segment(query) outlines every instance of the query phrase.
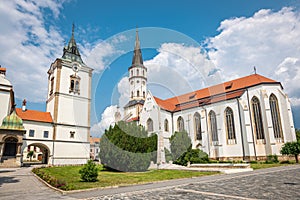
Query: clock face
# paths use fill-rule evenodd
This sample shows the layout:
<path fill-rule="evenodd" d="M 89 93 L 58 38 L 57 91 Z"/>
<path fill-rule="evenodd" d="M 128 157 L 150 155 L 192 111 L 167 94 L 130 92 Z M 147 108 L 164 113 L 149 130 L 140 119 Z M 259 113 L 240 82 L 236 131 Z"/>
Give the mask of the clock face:
<path fill-rule="evenodd" d="M 75 62 L 72 66 L 72 68 L 74 72 L 78 72 L 79 70 L 79 65 L 76 63 Z"/>

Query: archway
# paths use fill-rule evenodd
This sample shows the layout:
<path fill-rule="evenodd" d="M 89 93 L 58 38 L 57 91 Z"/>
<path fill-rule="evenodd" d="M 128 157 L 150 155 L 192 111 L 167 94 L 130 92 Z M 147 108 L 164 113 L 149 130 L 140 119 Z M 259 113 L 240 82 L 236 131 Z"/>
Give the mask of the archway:
<path fill-rule="evenodd" d="M 24 163 L 29 162 L 32 164 L 34 163 L 39 164 L 48 164 L 49 160 L 50 151 L 49 149 L 46 145 L 39 143 L 31 143 L 33 144 L 29 144 L 23 151 L 23 156 L 24 154 L 23 161 Z M 30 153 L 31 152 L 33 153 Z"/>
<path fill-rule="evenodd" d="M 4 144 L 4 149 L 3 156 L 14 157 L 16 156 L 17 152 L 17 145 L 18 139 L 17 139 L 13 137 L 9 137 L 5 139 Z"/>

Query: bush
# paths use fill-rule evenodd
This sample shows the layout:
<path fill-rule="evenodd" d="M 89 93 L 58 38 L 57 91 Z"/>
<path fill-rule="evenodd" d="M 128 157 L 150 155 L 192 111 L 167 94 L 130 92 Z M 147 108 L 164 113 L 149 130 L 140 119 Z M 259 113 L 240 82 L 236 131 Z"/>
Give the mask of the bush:
<path fill-rule="evenodd" d="M 81 179 L 85 182 L 95 182 L 97 181 L 98 173 L 99 169 L 98 169 L 96 164 L 91 160 L 88 160 L 87 164 L 84 165 L 83 168 L 80 169 L 79 172 L 81 176 Z"/>
<path fill-rule="evenodd" d="M 187 151 L 178 158 L 174 163 L 177 164 L 186 166 L 188 163 L 189 162 L 191 163 L 189 164 L 200 163 L 208 163 L 209 161 L 208 154 L 199 149 L 192 149 L 191 146 L 190 146 Z"/>
<path fill-rule="evenodd" d="M 112 127 L 105 131 L 105 133 L 102 137 L 100 143 L 100 152 L 99 154 L 101 162 L 107 169 L 113 169 L 119 171 L 133 172 L 136 171 L 145 171 L 149 168 L 151 160 L 156 161 L 157 139 L 157 135 L 155 134 L 148 138 L 148 132 L 142 127 L 133 122 L 131 123 L 121 122 Z"/>
<path fill-rule="evenodd" d="M 277 155 L 268 155 L 267 158 L 266 163 L 270 163 L 270 164 L 274 163 L 278 163 L 279 162 L 278 157 Z"/>

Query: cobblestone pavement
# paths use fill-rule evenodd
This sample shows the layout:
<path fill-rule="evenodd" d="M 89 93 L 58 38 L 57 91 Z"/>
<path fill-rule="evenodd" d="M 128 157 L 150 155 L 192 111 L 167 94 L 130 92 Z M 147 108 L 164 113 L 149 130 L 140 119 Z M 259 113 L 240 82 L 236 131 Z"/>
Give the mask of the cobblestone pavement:
<path fill-rule="evenodd" d="M 70 197 L 66 197 L 55 191 L 49 188 L 35 177 L 33 175 L 31 172 L 32 168 L 30 167 L 27 168 L 24 167 L 20 168 L 5 168 L 7 169 L 0 168 L 0 200 L 18 200 L 16 199 L 29 200 L 60 199 L 71 199 Z"/>
<path fill-rule="evenodd" d="M 300 199 L 300 166 L 294 167 L 283 167 L 275 169 L 269 169 L 256 171 L 252 173 L 245 173 L 241 175 L 226 176 L 228 175 L 215 176 L 210 180 L 206 180 L 182 185 L 163 188 L 151 189 L 133 192 L 99 196 L 95 198 L 91 198 L 92 200 L 113 199 L 132 199 L 136 200 L 143 199 L 151 199 L 156 200 L 167 199 L 171 200 L 178 199 L 287 199 Z"/>
<path fill-rule="evenodd" d="M 69 193 L 63 195 L 47 187 L 37 179 L 30 172 L 31 168 L 9 169 L 6 170 L 0 169 L 0 200 L 13 200 L 20 199 L 24 200 L 61 199 L 69 200 L 80 199 L 98 200 L 109 199 L 122 199 L 126 200 L 131 199 L 137 200 L 142 199 L 149 199 L 158 200 L 167 199 L 171 200 L 180 199 L 254 199 L 300 199 L 300 165 L 294 165 L 285 167 L 271 168 L 236 174 L 218 175 L 200 177 L 188 179 L 182 179 L 124 187 L 120 187 L 103 189 L 99 189 Z"/>

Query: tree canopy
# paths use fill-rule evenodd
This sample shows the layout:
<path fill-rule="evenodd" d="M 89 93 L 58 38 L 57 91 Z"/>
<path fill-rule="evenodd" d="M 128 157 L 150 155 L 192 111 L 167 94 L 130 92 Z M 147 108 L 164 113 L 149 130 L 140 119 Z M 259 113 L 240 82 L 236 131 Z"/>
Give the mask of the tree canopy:
<path fill-rule="evenodd" d="M 156 154 L 157 146 L 157 135 L 155 134 L 149 137 L 147 132 L 144 127 L 138 125 L 134 122 L 128 123 L 121 121 L 113 127 L 111 125 L 102 137 L 100 143 L 100 155 L 101 163 L 105 165 L 105 167 L 113 169 L 119 171 L 146 171 L 150 165 L 151 159 L 155 158 Z"/>

